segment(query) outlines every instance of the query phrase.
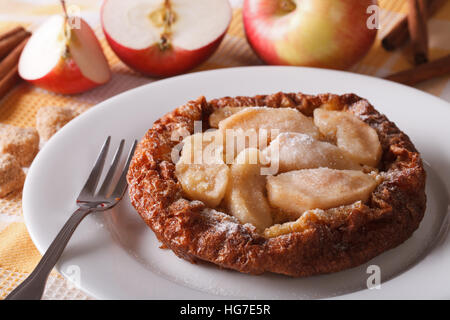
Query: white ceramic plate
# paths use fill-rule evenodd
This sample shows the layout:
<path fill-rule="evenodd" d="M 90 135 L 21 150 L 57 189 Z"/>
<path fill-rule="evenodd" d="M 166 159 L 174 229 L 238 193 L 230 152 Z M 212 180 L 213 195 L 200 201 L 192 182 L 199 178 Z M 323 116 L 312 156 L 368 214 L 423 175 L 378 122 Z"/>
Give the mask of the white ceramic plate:
<path fill-rule="evenodd" d="M 415 89 L 378 79 L 349 73 L 317 69 L 286 67 L 248 67 L 196 73 L 159 81 L 130 91 L 103 102 L 67 125 L 48 142 L 30 168 L 23 193 L 24 217 L 31 236 L 40 252 L 44 252 L 76 206 L 75 200 L 106 137 L 113 135 L 113 149 L 121 138 L 126 138 L 129 146 L 134 138 L 140 139 L 156 119 L 180 105 L 203 94 L 209 99 L 226 96 L 265 94 L 279 91 L 290 92 L 320 93 L 329 92 L 342 94 L 352 92 L 368 99 L 377 109 L 385 114 L 409 135 L 427 162 L 427 211 L 419 229 L 404 244 L 379 256 L 362 266 L 334 274 L 298 279 L 275 275 L 252 276 L 219 269 L 211 265 L 193 265 L 176 257 L 170 250 L 161 250 L 154 235 L 130 205 L 127 197 L 111 212 L 88 216 L 77 229 L 57 267 L 60 272 L 67 277 L 78 280 L 81 288 L 96 298 L 125 299 L 135 298 L 140 299 L 258 298 L 267 299 L 330 298 L 450 298 L 450 286 L 442 284 L 448 283 L 450 266 L 450 239 L 447 234 L 450 176 L 450 105 L 446 102 Z M 368 290 L 366 285 L 369 275 L 366 268 L 370 265 L 379 265 L 381 272 L 381 289 Z"/>

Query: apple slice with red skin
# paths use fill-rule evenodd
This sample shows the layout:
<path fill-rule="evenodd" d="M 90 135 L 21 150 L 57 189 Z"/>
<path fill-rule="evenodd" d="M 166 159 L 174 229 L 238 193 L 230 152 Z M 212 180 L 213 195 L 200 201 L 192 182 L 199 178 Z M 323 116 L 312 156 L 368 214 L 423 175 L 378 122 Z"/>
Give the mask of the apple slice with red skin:
<path fill-rule="evenodd" d="M 42 88 L 55 92 L 65 94 L 73 94 L 83 92 L 96 87 L 109 81 L 111 74 L 109 66 L 105 56 L 93 30 L 84 20 L 80 18 L 80 27 L 71 29 L 68 33 L 67 21 L 63 16 L 55 15 L 48 19 L 39 29 L 35 31 L 22 52 L 19 62 L 19 73 L 22 78 Z"/>
<path fill-rule="evenodd" d="M 158 77 L 167 77 L 185 72 L 195 67 L 210 57 L 222 41 L 231 20 L 232 12 L 228 0 L 104 0 L 101 11 L 101 20 L 104 33 L 109 44 L 118 57 L 128 66 L 146 75 Z"/>
<path fill-rule="evenodd" d="M 244 28 L 248 41 L 257 55 L 268 64 L 281 65 L 292 65 L 339 69 L 345 69 L 351 66 L 361 59 L 368 51 L 374 42 L 377 30 L 369 28 L 367 23 L 370 16 L 367 12 L 370 5 L 378 4 L 376 0 L 244 0 L 243 9 Z"/>

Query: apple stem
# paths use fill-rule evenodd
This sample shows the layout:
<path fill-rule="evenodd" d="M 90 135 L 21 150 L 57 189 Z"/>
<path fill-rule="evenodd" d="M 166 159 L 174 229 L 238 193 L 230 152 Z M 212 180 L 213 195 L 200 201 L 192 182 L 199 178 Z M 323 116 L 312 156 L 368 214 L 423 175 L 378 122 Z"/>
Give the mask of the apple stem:
<path fill-rule="evenodd" d="M 64 25 L 64 34 L 66 41 L 66 46 L 64 54 L 65 57 L 68 57 L 70 55 L 68 43 L 69 43 L 71 36 L 71 30 L 69 22 L 69 17 L 66 6 L 65 0 L 60 0 L 63 10 L 65 18 Z"/>
<path fill-rule="evenodd" d="M 296 9 L 296 3 L 294 1 L 290 0 L 281 0 L 280 4 L 279 5 L 280 10 L 284 12 L 290 12 Z"/>
<path fill-rule="evenodd" d="M 70 20 L 69 19 L 69 18 L 66 6 L 65 0 L 60 0 L 62 6 L 66 21 Z"/>

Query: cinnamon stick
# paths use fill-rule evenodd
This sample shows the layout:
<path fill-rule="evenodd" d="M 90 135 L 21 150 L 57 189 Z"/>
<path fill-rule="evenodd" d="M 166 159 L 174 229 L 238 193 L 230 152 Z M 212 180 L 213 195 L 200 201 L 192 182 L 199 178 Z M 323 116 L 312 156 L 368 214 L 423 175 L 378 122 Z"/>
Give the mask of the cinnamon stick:
<path fill-rule="evenodd" d="M 25 39 L 20 42 L 18 46 L 11 51 L 0 63 L 0 79 L 1 79 L 12 69 L 17 65 L 20 57 L 20 55 L 27 42 L 29 38 L 29 36 L 28 35 Z"/>
<path fill-rule="evenodd" d="M 16 84 L 19 80 L 20 78 L 18 74 L 18 65 L 15 65 L 14 68 L 9 71 L 6 75 L 6 76 L 1 79 L 0 80 L 0 99 L 4 97 Z"/>
<path fill-rule="evenodd" d="M 424 63 L 428 61 L 428 32 L 426 16 L 426 9 L 427 11 L 425 0 L 408 0 L 408 25 L 409 33 L 411 38 L 413 53 L 414 62 L 416 65 Z"/>
<path fill-rule="evenodd" d="M 448 74 L 450 74 L 450 55 L 446 56 L 428 63 L 423 64 L 414 68 L 390 75 L 390 76 L 385 77 L 385 79 L 401 83 L 408 85 L 414 85 L 420 82 Z"/>
<path fill-rule="evenodd" d="M 9 37 L 10 36 L 19 32 L 20 31 L 25 31 L 25 29 L 23 27 L 19 26 L 17 26 L 4 33 L 0 35 L 0 40 L 2 40 Z"/>
<path fill-rule="evenodd" d="M 8 53 L 12 50 L 24 39 L 30 35 L 31 34 L 23 29 L 1 40 L 0 41 L 0 59 L 4 58 Z"/>
<path fill-rule="evenodd" d="M 400 47 L 410 40 L 410 37 L 408 29 L 408 18 L 406 15 L 404 18 L 398 21 L 395 25 L 389 32 L 382 40 L 382 45 L 386 50 L 391 51 L 396 49 Z M 426 15 L 428 19 L 438 12 L 443 5 L 449 1 L 447 0 L 427 0 L 427 13 Z"/>
<path fill-rule="evenodd" d="M 386 50 L 391 51 L 401 46 L 409 40 L 408 21 L 406 16 L 398 22 L 393 28 L 382 40 L 382 45 Z"/>

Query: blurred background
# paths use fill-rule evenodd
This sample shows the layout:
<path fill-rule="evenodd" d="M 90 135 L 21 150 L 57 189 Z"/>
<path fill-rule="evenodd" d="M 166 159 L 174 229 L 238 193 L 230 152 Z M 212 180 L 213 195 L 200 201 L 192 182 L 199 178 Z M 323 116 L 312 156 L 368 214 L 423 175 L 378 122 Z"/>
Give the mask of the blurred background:
<path fill-rule="evenodd" d="M 81 11 L 81 15 L 94 29 L 101 43 L 112 70 L 113 74 L 112 80 L 105 85 L 88 92 L 74 96 L 55 95 L 24 83 L 14 88 L 0 103 L 0 122 L 23 126 L 34 122 L 35 113 L 40 106 L 51 104 L 56 105 L 65 105 L 69 103 L 89 107 L 114 95 L 134 87 L 154 81 L 130 69 L 121 62 L 108 45 L 101 29 L 99 11 L 102 1 L 98 0 L 72 0 L 67 3 L 79 5 Z M 352 67 L 348 71 L 381 77 L 413 67 L 409 46 L 390 52 L 384 50 L 381 45 L 381 40 L 389 31 L 407 12 L 406 0 L 379 0 L 380 12 L 380 26 L 375 43 L 366 56 L 358 63 Z M 251 49 L 245 37 L 242 19 L 242 0 L 231 0 L 233 7 L 233 16 L 232 21 L 223 41 L 212 57 L 190 72 L 221 68 L 255 65 L 264 64 Z M 0 0 L 0 32 L 21 24 L 32 31 L 50 15 L 62 13 L 59 1 L 51 0 Z M 429 35 L 429 59 L 433 60 L 450 53 L 450 0 L 428 21 Z M 450 86 L 449 77 L 447 76 L 420 83 L 415 87 L 450 101 Z"/>

